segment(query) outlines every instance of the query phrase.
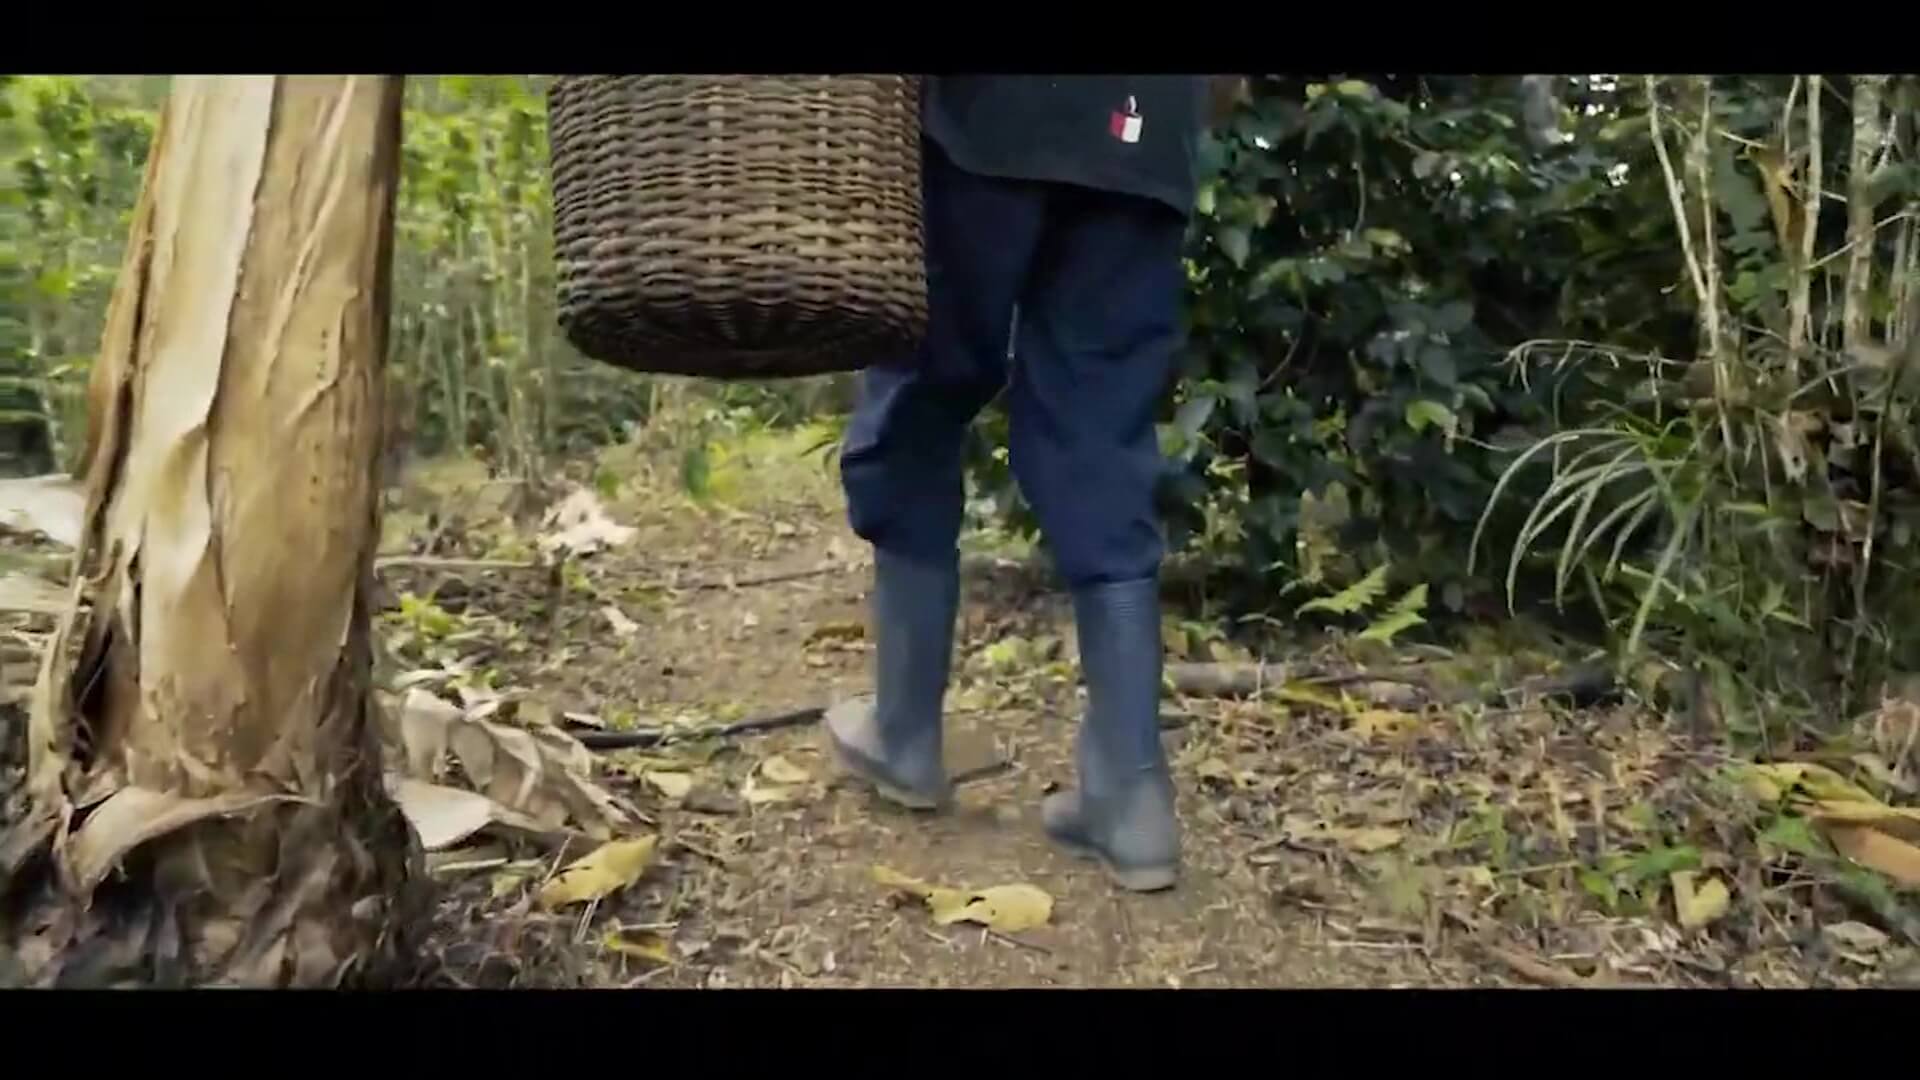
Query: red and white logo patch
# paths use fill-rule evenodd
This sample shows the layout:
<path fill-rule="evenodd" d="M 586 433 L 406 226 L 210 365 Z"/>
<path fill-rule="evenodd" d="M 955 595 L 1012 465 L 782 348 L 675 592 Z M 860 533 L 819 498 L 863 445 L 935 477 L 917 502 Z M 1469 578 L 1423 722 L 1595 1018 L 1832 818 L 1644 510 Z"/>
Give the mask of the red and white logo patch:
<path fill-rule="evenodd" d="M 1140 139 L 1144 119 L 1138 114 L 1136 99 L 1130 95 L 1124 111 L 1115 110 L 1110 116 L 1110 134 L 1121 141 L 1130 144 L 1137 143 Z"/>

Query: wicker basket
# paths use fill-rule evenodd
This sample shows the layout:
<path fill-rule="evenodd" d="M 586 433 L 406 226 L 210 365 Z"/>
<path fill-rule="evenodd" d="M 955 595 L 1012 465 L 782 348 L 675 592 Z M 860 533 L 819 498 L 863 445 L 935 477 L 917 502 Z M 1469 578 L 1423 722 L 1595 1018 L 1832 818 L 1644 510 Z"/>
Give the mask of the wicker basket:
<path fill-rule="evenodd" d="M 631 370 L 733 379 L 769 378 L 854 370 L 912 349 L 924 332 L 927 310 L 920 199 L 919 80 L 913 76 L 693 75 L 558 76 L 550 90 L 550 111 L 559 320 L 569 340 L 590 357 Z"/>

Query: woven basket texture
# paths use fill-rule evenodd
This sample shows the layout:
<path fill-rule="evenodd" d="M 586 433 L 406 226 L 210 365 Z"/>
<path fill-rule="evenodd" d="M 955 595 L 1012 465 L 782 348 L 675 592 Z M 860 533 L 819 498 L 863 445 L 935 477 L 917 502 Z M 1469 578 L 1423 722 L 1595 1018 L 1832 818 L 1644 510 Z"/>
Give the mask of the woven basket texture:
<path fill-rule="evenodd" d="M 922 237 L 919 79 L 900 75 L 588 75 L 556 77 L 549 97 L 559 321 L 570 342 L 593 359 L 637 371 L 736 379 L 788 377 L 858 369 L 911 351 L 926 329 L 926 283 Z"/>

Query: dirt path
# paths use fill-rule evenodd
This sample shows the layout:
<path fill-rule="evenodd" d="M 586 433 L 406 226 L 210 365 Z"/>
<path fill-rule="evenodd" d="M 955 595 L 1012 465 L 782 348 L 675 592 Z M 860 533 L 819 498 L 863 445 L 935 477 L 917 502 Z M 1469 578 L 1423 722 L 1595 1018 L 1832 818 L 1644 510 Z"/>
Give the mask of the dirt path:
<path fill-rule="evenodd" d="M 736 953 L 733 961 L 693 964 L 659 978 L 667 984 L 1001 986 L 1058 985 L 1360 985 L 1433 980 L 1437 974 L 1405 945 L 1346 951 L 1328 945 L 1323 919 L 1277 906 L 1246 855 L 1256 843 L 1192 783 L 1193 749 L 1179 732 L 1168 737 L 1180 763 L 1188 849 L 1186 880 L 1177 892 L 1148 897 L 1119 896 L 1096 871 L 1056 854 L 1041 838 L 1036 808 L 1049 783 L 1072 779 L 1068 758 L 1077 706 L 1069 672 L 1022 679 L 1005 671 L 1026 657 L 996 662 L 996 643 L 1072 640 L 1063 600 L 976 576 L 967 592 L 958 644 L 951 756 L 955 770 L 1002 761 L 1007 770 L 963 786 L 953 812 L 932 816 L 900 811 L 832 775 L 815 725 L 745 739 L 708 767 L 739 792 L 755 766 L 776 755 L 818 779 L 789 802 L 739 805 L 739 813 L 682 814 L 674 829 L 714 857 L 693 857 L 662 892 L 682 951 Z M 579 707 L 631 695 L 656 715 L 768 714 L 832 701 L 868 689 L 870 648 L 863 634 L 868 576 L 861 547 L 831 506 L 790 504 L 712 529 L 688 530 L 684 514 L 639 520 L 648 557 L 606 571 L 606 576 L 656 574 L 668 551 L 698 557 L 686 572 L 706 580 L 777 575 L 838 563 L 831 574 L 738 589 L 698 589 L 659 610 L 629 653 L 593 647 Z M 918 907 L 894 907 L 870 875 L 876 863 L 956 888 L 1027 882 L 1046 890 L 1057 901 L 1052 925 L 1011 938 L 967 927 L 936 928 Z"/>
<path fill-rule="evenodd" d="M 1496 719 L 1333 708 L 1323 701 L 1189 702 L 1166 737 L 1178 777 L 1187 856 L 1183 884 L 1165 895 L 1119 895 L 1096 870 L 1056 853 L 1041 838 L 1036 807 L 1050 783 L 1067 781 L 1078 694 L 1066 598 L 1018 574 L 976 573 L 968 578 L 950 707 L 954 769 L 997 760 L 1006 767 L 963 786 L 955 810 L 937 817 L 900 811 L 832 775 L 812 724 L 726 740 L 606 754 L 634 800 L 659 819 L 663 857 L 638 885 L 580 918 L 531 915 L 523 893 L 480 876 L 453 886 L 444 934 L 491 958 L 505 982 L 672 986 L 1055 986 L 1292 987 L 1640 984 L 1807 985 L 1801 957 L 1782 944 L 1732 950 L 1724 938 L 1685 934 L 1648 911 L 1594 914 L 1581 899 L 1585 871 L 1633 843 L 1658 854 L 1645 821 L 1685 820 L 1694 763 L 1656 724 L 1629 712 L 1574 716 L 1524 709 Z M 553 705 L 612 725 L 710 724 L 828 704 L 868 687 L 865 547 L 847 532 L 829 473 L 773 447 L 738 453 L 716 476 L 727 500 L 700 508 L 662 490 L 635 461 L 603 466 L 627 474 L 613 516 L 638 530 L 631 544 L 588 560 L 551 611 L 509 572 L 448 581 L 415 573 L 402 585 L 516 626 L 501 677 Z M 933 923 L 924 909 L 874 882 L 876 864 L 953 888 L 1028 882 L 1055 898 L 1051 924 L 1013 936 Z M 684 778 L 678 790 L 637 779 L 650 772 Z M 1759 913 L 1741 917 L 1761 939 Z"/>

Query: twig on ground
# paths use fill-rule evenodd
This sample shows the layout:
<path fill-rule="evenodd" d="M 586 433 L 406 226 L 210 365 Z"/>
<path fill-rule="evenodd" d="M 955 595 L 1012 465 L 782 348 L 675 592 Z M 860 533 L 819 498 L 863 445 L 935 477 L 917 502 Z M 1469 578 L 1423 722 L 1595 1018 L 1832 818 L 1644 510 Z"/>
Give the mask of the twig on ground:
<path fill-rule="evenodd" d="M 1587 978 L 1521 952 L 1481 941 L 1476 948 L 1486 956 L 1503 964 L 1520 977 L 1536 984 L 1563 989 L 1594 989 L 1607 988 L 1613 984 L 1599 976 Z"/>
<path fill-rule="evenodd" d="M 728 860 L 716 853 L 695 844 L 681 837 L 675 837 L 670 842 L 672 846 L 679 848 L 704 859 L 724 869 L 729 866 Z M 650 927 L 628 927 L 632 929 L 659 928 L 656 926 Z M 669 926 L 678 924 L 664 924 Z"/>
<path fill-rule="evenodd" d="M 987 928 L 986 933 L 992 939 L 1008 945 L 1030 950 L 1045 955 L 1052 955 L 1052 949 L 1037 943 L 1026 941 L 1014 936 Z"/>
<path fill-rule="evenodd" d="M 756 733 L 813 723 L 824 715 L 824 707 L 813 706 L 784 713 L 748 719 L 713 727 L 674 729 L 653 728 L 614 732 L 588 731 L 573 733 L 575 738 L 590 749 L 601 750 L 647 748 L 688 740 L 731 737 L 744 734 Z"/>
<path fill-rule="evenodd" d="M 492 570 L 528 571 L 542 568 L 542 564 L 533 561 L 493 559 L 472 559 L 417 555 L 394 555 L 375 558 L 375 571 L 391 569 L 429 569 L 453 572 L 472 572 Z"/>
<path fill-rule="evenodd" d="M 1379 683 L 1416 687 L 1438 703 L 1455 705 L 1475 702 L 1490 706 L 1506 705 L 1518 698 L 1569 697 L 1577 703 L 1591 704 L 1619 692 L 1613 672 L 1602 665 L 1582 665 L 1563 673 L 1528 678 L 1511 687 L 1446 692 L 1435 687 L 1425 675 L 1426 664 L 1403 665 L 1374 671 L 1356 670 L 1337 671 L 1325 666 L 1256 662 L 1185 662 L 1166 665 L 1166 678 L 1176 693 L 1196 697 L 1244 697 L 1287 686 L 1338 687 Z"/>
<path fill-rule="evenodd" d="M 398 569 L 436 570 L 455 573 L 494 571 L 533 571 L 547 569 L 548 563 L 532 560 L 480 559 L 396 554 L 375 558 L 375 571 Z M 688 591 L 727 590 L 795 581 L 852 570 L 856 564 L 833 562 L 802 570 L 781 572 L 736 579 L 706 580 L 687 583 L 674 583 L 658 581 L 638 583 L 634 588 Z"/>
<path fill-rule="evenodd" d="M 696 582 L 678 587 L 683 589 L 700 590 L 734 589 L 802 580 L 851 570 L 855 564 L 834 562 L 803 570 L 768 574 L 746 578 Z"/>
<path fill-rule="evenodd" d="M 965 769 L 955 773 L 949 778 L 949 783 L 956 787 L 1002 774 L 1013 769 L 1013 762 L 1007 759 L 1002 759 Z"/>

